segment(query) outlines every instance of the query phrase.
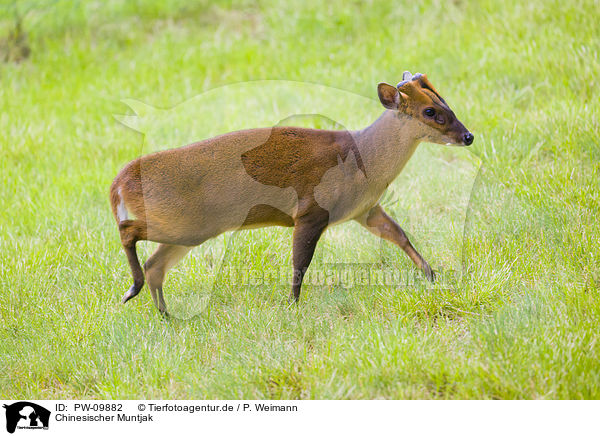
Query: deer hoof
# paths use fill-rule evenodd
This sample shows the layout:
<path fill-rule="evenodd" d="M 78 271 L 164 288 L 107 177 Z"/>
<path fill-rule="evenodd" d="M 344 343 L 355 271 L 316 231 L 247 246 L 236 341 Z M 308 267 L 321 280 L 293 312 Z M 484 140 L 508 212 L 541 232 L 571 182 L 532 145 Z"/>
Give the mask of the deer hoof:
<path fill-rule="evenodd" d="M 433 270 L 431 268 L 428 263 L 424 261 L 422 271 L 423 269 L 423 272 L 429 281 L 433 283 L 435 280 L 435 274 Z"/>
<path fill-rule="evenodd" d="M 139 293 L 141 288 L 137 290 L 135 284 L 131 286 L 131 287 L 124 295 L 122 299 L 121 303 L 124 304 L 129 300 L 134 297 Z"/>

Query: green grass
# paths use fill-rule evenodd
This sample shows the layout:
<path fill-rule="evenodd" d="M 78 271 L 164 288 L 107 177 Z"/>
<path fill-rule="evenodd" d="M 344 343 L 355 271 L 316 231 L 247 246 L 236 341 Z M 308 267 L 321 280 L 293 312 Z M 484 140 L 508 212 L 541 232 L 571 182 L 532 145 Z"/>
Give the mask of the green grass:
<path fill-rule="evenodd" d="M 403 4 L 380 2 L 222 2 L 177 1 L 166 7 L 160 2 L 72 2 L 64 0 L 25 16 L 32 57 L 20 63 L 0 63 L 0 395 L 4 398 L 313 398 L 599 398 L 600 246 L 597 219 L 600 213 L 600 45 L 598 1 L 414 2 Z M 108 187 L 121 166 L 144 151 L 143 136 L 115 121 L 114 114 L 132 114 L 120 100 L 136 99 L 158 108 L 170 108 L 219 86 L 259 79 L 296 80 L 338 88 L 373 99 L 378 81 L 399 82 L 403 70 L 425 72 L 476 138 L 470 150 L 423 144 L 395 184 L 387 209 L 398 218 L 428 262 L 442 272 L 440 283 L 430 288 L 399 249 L 382 244 L 353 223 L 331 229 L 316 251 L 315 272 L 336 263 L 366 262 L 372 270 L 396 270 L 410 275 L 410 286 L 307 283 L 298 307 L 287 307 L 288 283 L 274 280 L 255 288 L 219 276 L 225 269 L 246 267 L 251 275 L 290 270 L 291 230 L 275 228 L 222 236 L 193 251 L 167 278 L 165 293 L 170 310 L 181 316 L 165 321 L 157 313 L 146 290 L 124 307 L 118 302 L 132 280 L 108 203 Z M 0 8 L 0 39 L 9 34 L 10 13 Z M 352 119 L 357 109 L 331 100 L 341 117 Z M 153 243 L 139 243 L 142 260 L 151 252 Z M 326 127 L 327 122 L 309 117 L 298 122 Z M 243 123 L 243 99 L 232 123 Z M 458 267 L 460 274 L 442 273 Z"/>

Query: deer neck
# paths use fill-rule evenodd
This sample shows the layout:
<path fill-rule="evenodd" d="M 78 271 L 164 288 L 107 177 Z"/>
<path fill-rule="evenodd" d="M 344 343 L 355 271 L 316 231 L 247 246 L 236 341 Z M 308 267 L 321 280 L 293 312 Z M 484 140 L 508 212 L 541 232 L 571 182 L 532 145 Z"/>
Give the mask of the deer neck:
<path fill-rule="evenodd" d="M 386 110 L 374 123 L 362 130 L 355 132 L 353 136 L 362 159 L 369 184 L 380 185 L 384 189 L 397 177 L 412 155 L 418 145 L 426 135 L 424 131 L 422 123 L 407 115 L 390 110 Z"/>

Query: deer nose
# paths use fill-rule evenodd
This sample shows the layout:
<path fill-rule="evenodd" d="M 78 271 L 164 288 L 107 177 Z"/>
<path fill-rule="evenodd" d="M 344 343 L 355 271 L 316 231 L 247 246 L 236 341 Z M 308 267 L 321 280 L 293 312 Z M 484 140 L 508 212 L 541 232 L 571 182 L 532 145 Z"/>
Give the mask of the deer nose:
<path fill-rule="evenodd" d="M 463 135 L 463 141 L 465 145 L 469 145 L 473 143 L 474 137 L 472 133 L 469 132 Z"/>

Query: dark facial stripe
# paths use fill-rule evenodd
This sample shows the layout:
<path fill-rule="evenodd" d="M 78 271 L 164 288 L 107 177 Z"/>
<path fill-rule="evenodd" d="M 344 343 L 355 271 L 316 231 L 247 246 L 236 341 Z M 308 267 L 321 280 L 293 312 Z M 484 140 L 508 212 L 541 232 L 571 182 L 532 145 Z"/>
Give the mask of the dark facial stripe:
<path fill-rule="evenodd" d="M 433 96 L 437 98 L 437 99 L 439 101 L 435 102 L 446 108 L 449 109 L 448 105 L 447 104 L 443 98 L 428 86 L 422 80 L 420 83 L 423 89 L 430 91 Z"/>

